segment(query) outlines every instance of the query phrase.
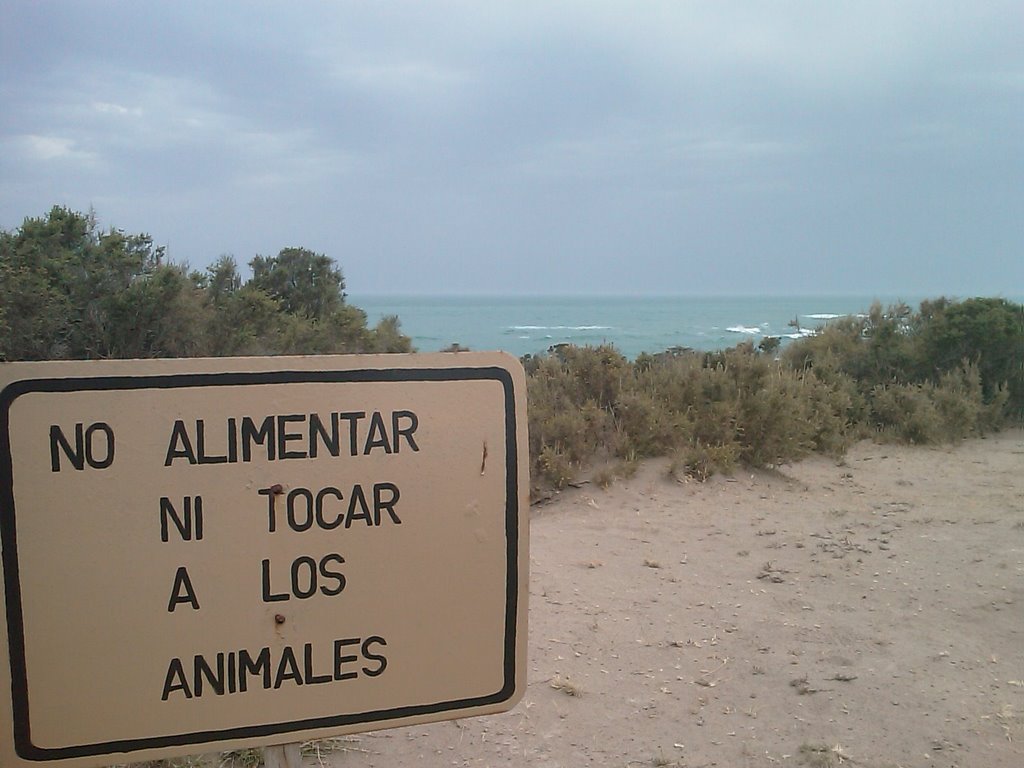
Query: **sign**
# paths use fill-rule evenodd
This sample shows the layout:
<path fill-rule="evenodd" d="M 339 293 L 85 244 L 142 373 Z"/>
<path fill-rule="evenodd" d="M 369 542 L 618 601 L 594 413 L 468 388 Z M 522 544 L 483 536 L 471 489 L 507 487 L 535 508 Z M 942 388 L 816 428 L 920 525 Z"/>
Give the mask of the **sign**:
<path fill-rule="evenodd" d="M 285 742 L 503 711 L 514 705 L 525 689 L 528 551 L 525 377 L 517 360 L 501 353 L 25 363 L 0 364 L 0 535 L 5 606 L 0 642 L 0 766 L 88 766 Z"/>

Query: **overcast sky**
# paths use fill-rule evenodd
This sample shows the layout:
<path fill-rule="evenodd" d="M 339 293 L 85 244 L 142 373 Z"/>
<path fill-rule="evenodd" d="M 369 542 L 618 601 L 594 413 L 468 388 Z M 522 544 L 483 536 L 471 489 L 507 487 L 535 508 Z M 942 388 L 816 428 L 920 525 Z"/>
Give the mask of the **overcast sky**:
<path fill-rule="evenodd" d="M 150 233 L 173 260 L 201 268 L 228 252 L 242 263 L 288 246 L 306 246 L 338 260 L 351 293 L 466 293 L 1023 295 L 1024 291 L 1024 1 L 900 2 L 513 2 L 148 3 L 0 1 L 0 228 L 12 229 L 56 204 L 96 212 L 103 225 Z"/>

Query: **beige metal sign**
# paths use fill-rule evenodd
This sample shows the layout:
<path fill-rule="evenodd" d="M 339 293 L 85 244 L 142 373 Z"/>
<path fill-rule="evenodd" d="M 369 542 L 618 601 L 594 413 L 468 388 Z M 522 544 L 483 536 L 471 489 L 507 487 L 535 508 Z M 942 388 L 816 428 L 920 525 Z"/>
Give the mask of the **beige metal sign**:
<path fill-rule="evenodd" d="M 237 747 L 265 745 L 406 724 L 497 712 L 510 708 L 524 691 L 527 605 L 527 479 L 524 374 L 517 360 L 500 352 L 427 355 L 0 364 L 0 523 L 5 607 L 0 635 L 0 766 L 88 766 Z"/>

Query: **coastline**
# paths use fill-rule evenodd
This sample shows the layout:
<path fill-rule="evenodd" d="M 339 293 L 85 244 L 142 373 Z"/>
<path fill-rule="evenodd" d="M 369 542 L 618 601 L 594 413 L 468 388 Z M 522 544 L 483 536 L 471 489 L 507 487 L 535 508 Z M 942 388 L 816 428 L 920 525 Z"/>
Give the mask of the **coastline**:
<path fill-rule="evenodd" d="M 819 327 L 831 320 L 868 311 L 875 299 L 885 307 L 904 301 L 913 309 L 928 296 L 888 294 L 866 295 L 724 296 L 396 296 L 351 294 L 346 300 L 366 312 L 371 327 L 388 315 L 398 315 L 402 329 L 419 351 L 440 351 L 456 343 L 477 351 L 501 349 L 517 356 L 542 353 L 557 344 L 595 345 L 612 344 L 629 359 L 643 352 L 654 353 L 681 346 L 707 351 L 729 348 L 744 341 L 758 342 L 766 336 L 779 336 L 786 342 L 800 331 Z M 1020 302 L 1024 297 L 1009 297 Z"/>

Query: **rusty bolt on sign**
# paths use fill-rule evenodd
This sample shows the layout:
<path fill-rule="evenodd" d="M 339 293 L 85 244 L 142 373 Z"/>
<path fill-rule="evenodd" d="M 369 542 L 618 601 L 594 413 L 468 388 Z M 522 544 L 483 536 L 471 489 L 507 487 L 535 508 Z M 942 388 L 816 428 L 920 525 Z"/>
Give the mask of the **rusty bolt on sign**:
<path fill-rule="evenodd" d="M 269 489 L 272 494 L 277 495 L 282 494 L 284 490 L 283 485 L 279 483 L 275 483 Z"/>
<path fill-rule="evenodd" d="M 281 624 L 285 623 L 286 619 L 284 615 L 280 614 L 276 614 L 274 618 L 276 624 L 280 625 Z"/>

